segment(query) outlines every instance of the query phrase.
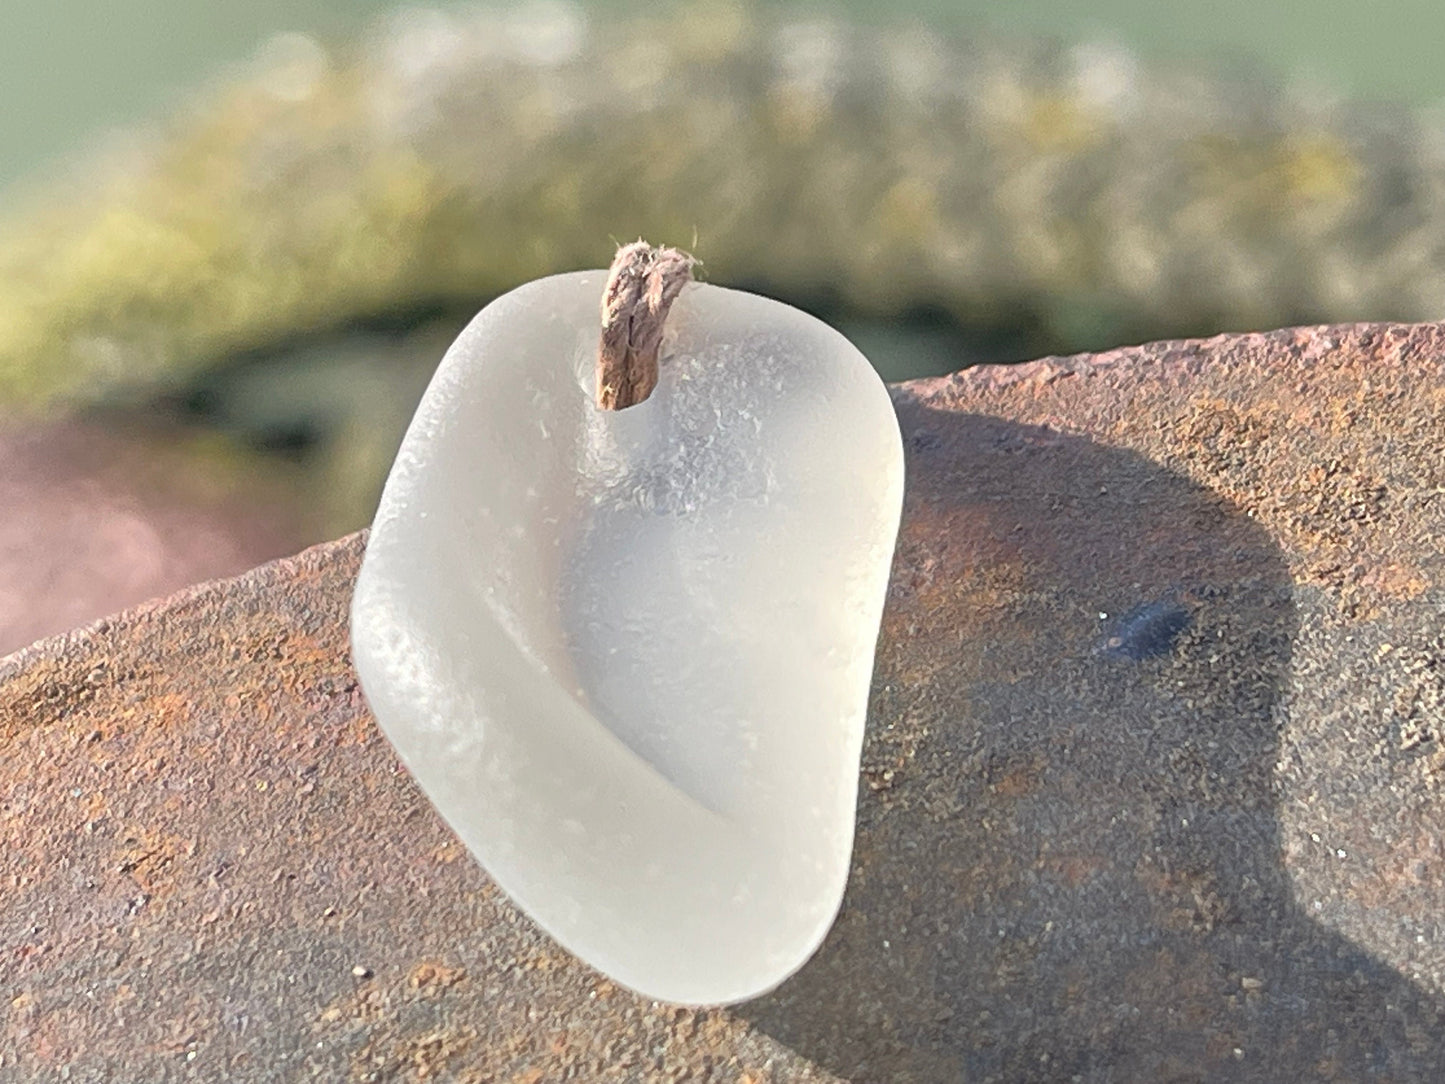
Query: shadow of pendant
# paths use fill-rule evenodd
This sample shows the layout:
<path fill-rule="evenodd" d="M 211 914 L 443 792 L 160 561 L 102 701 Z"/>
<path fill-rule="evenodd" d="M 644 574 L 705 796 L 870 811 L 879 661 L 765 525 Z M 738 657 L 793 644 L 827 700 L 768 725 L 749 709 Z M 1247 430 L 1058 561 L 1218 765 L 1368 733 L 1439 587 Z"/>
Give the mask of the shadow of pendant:
<path fill-rule="evenodd" d="M 1283 865 L 1275 765 L 1280 755 L 1279 708 L 1298 622 L 1290 571 L 1271 534 L 1226 499 L 1140 454 L 1038 426 L 929 406 L 903 392 L 897 399 L 912 458 L 903 528 L 875 676 L 854 867 L 842 914 L 817 958 L 779 990 L 740 1009 L 755 1024 L 848 1081 L 1172 1081 L 1339 1079 L 1430 1080 L 1445 1063 L 1439 1001 L 1299 908 Z M 1102 615 L 1125 615 L 1101 630 Z"/>

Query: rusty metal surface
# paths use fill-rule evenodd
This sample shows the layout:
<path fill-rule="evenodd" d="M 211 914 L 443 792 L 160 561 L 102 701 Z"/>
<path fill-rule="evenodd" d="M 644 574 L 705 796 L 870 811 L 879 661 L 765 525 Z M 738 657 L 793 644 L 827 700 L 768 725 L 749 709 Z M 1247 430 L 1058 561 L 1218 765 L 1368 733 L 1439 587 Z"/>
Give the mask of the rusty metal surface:
<path fill-rule="evenodd" d="M 600 978 L 537 935 L 456 846 L 396 763 L 366 712 L 345 657 L 345 610 L 362 542 L 357 536 L 38 645 L 0 664 L 0 1080 L 86 1080 L 855 1081 L 1433 1081 L 1445 1078 L 1445 774 L 1445 328 L 1380 326 L 1305 330 L 1153 346 L 903 385 L 895 393 L 910 457 L 909 494 L 873 688 L 854 869 L 842 915 L 818 957 L 774 994 L 730 1011 L 682 1012 L 642 1002 Z"/>

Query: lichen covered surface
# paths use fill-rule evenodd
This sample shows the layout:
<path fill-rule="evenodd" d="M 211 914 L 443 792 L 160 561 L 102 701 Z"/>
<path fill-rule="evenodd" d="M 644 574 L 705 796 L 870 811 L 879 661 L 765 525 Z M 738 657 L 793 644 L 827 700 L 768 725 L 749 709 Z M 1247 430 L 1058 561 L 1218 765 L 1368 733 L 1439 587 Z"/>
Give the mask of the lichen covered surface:
<path fill-rule="evenodd" d="M 820 955 L 774 994 L 726 1012 L 678 1011 L 640 1001 L 555 948 L 506 902 L 438 821 L 369 719 L 346 656 L 346 608 L 363 541 L 358 535 L 35 646 L 0 664 L 0 1079 L 292 1080 L 1121 1081 L 1438 1080 L 1445 1076 L 1445 794 L 1445 440 L 1445 327 L 1359 326 L 1163 344 L 902 385 L 894 391 L 909 456 L 909 492 L 875 675 L 852 878 L 843 911 Z"/>
<path fill-rule="evenodd" d="M 481 300 L 548 273 L 606 265 L 616 242 L 641 236 L 693 250 L 710 281 L 747 285 L 809 308 L 865 318 L 937 313 L 981 334 L 1063 346 L 1307 320 L 1435 317 L 1445 304 L 1445 206 L 1438 125 L 1429 113 L 1337 100 L 1310 83 L 1287 84 L 1262 72 L 1148 65 L 1119 46 L 1018 41 L 981 31 L 966 37 L 885 15 L 853 22 L 789 6 L 719 0 L 606 7 L 557 2 L 404 7 L 356 41 L 329 48 L 287 33 L 147 132 L 119 137 L 9 199 L 0 221 L 0 406 L 54 413 L 98 401 L 147 401 L 179 392 L 228 361 L 352 327 L 440 310 L 469 314 Z"/>

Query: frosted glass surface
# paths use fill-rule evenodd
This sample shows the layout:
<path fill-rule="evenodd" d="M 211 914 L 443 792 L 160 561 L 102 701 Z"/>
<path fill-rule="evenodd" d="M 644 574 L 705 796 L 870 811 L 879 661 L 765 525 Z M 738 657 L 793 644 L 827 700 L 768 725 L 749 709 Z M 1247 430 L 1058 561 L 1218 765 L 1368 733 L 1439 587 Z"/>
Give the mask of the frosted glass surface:
<path fill-rule="evenodd" d="M 558 942 L 615 980 L 655 999 L 694 1004 L 734 1002 L 767 991 L 799 967 L 819 945 L 838 908 L 849 868 L 865 704 L 904 487 L 901 442 L 889 395 L 864 358 L 824 323 L 776 301 L 700 283 L 685 288 L 668 321 L 658 389 L 640 406 L 602 413 L 591 402 L 599 301 L 606 275 L 600 271 L 555 276 L 523 286 L 483 309 L 447 353 L 410 427 L 383 495 L 353 600 L 354 661 L 376 718 L 430 799 L 499 885 Z"/>

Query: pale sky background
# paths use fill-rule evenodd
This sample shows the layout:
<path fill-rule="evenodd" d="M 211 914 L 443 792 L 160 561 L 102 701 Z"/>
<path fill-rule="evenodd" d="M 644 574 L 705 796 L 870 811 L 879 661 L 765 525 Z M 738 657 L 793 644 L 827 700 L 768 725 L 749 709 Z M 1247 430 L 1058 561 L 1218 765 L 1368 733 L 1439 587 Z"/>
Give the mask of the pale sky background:
<path fill-rule="evenodd" d="M 230 62 L 245 60 L 273 33 L 300 30 L 329 40 L 345 36 L 397 3 L 383 0 L 0 0 L 0 171 L 0 187 L 84 146 L 108 128 L 162 116 Z M 1445 4 L 1438 0 L 1218 0 L 1184 3 L 1167 0 L 889 0 L 823 0 L 812 7 L 839 6 L 864 19 L 919 17 L 963 28 L 981 26 L 1074 39 L 1087 37 L 1118 41 L 1156 62 L 1205 56 L 1226 62 L 1252 56 L 1284 74 L 1301 74 L 1329 87 L 1360 96 L 1425 104 L 1445 100 Z M 623 8 L 632 0 L 591 0 L 588 7 Z"/>

